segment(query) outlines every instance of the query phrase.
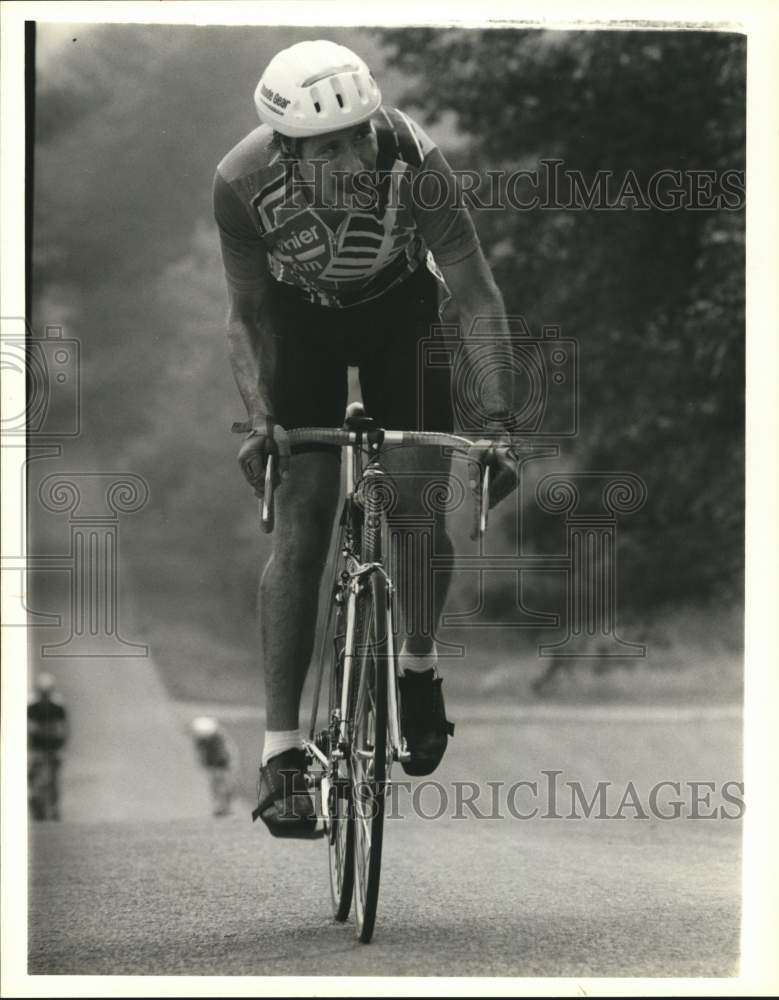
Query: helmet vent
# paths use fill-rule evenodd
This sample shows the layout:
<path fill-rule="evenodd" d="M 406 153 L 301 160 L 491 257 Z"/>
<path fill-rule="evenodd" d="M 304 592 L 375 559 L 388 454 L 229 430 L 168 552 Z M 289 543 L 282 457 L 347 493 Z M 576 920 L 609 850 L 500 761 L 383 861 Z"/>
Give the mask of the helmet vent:
<path fill-rule="evenodd" d="M 301 83 L 301 87 L 306 88 L 327 78 L 346 72 L 354 73 L 358 71 L 358 67 L 351 64 L 330 66 L 321 72 L 306 79 Z"/>
<path fill-rule="evenodd" d="M 337 93 L 335 94 L 336 98 L 340 108 L 344 108 L 344 103 L 341 94 Z"/>

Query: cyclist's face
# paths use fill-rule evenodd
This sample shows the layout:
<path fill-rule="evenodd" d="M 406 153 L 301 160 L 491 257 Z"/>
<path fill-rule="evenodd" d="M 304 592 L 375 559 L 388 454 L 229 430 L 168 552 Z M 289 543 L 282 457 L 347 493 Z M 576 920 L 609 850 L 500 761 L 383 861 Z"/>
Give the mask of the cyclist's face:
<path fill-rule="evenodd" d="M 351 128 L 324 134 L 303 141 L 299 162 L 300 173 L 305 181 L 313 182 L 315 195 L 326 204 L 337 204 L 343 201 L 343 196 L 354 192 L 351 180 L 355 174 L 376 171 L 378 144 L 371 122 L 366 122 Z"/>

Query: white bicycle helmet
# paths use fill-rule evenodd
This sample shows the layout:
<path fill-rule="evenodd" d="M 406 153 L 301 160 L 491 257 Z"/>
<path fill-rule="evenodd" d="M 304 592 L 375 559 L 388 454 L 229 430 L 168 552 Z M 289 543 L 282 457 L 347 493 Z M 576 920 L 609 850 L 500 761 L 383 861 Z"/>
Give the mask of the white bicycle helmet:
<path fill-rule="evenodd" d="M 210 717 L 196 717 L 192 723 L 192 729 L 195 735 L 202 738 L 212 736 L 217 732 L 218 726 L 216 720 Z"/>
<path fill-rule="evenodd" d="M 37 675 L 35 682 L 35 687 L 38 692 L 45 693 L 52 692 L 55 686 L 54 677 L 48 673 L 41 673 Z"/>
<path fill-rule="evenodd" d="M 381 93 L 368 67 L 362 59 L 349 49 L 326 40 L 317 40 L 298 43 L 278 53 L 269 63 L 256 88 L 254 98 L 260 120 L 282 135 L 292 138 L 300 138 L 348 128 L 366 120 L 381 106 Z"/>

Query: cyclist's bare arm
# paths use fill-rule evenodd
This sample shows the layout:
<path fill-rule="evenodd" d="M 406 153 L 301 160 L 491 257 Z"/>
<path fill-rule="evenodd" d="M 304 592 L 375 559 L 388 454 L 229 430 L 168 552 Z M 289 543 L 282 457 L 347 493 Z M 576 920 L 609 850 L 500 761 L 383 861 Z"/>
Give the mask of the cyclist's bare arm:
<path fill-rule="evenodd" d="M 271 386 L 275 369 L 274 342 L 265 319 L 268 293 L 272 279 L 268 265 L 266 248 L 251 222 L 244 205 L 217 168 L 213 190 L 213 207 L 219 235 L 228 295 L 227 323 L 231 364 L 235 379 L 250 418 L 258 418 L 258 424 L 271 412 Z"/>
<path fill-rule="evenodd" d="M 510 341 L 503 300 L 481 248 L 477 247 L 476 251 L 458 263 L 440 266 L 440 270 L 457 304 L 463 337 L 464 351 L 469 352 L 469 332 L 473 330 L 475 319 L 489 318 L 490 342 L 494 343 L 497 356 L 508 350 Z M 491 415 L 510 414 L 513 410 L 513 384 L 511 366 L 497 364 L 494 379 L 482 385 L 485 395 L 481 401 L 484 411 Z M 486 348 L 485 342 L 480 339 L 478 349 L 482 368 L 484 359 L 482 353 Z"/>
<path fill-rule="evenodd" d="M 275 423 L 272 402 L 272 387 L 276 372 L 276 341 L 266 317 L 266 305 L 269 282 L 274 280 L 264 267 L 260 283 L 250 291 L 240 291 L 228 283 L 228 337 L 232 370 L 249 418 L 249 435 L 239 451 L 238 461 L 245 476 L 260 499 L 264 496 L 266 473 L 276 480 L 288 474 L 290 452 L 286 442 L 285 431 Z M 276 449 L 279 466 L 267 465 L 266 461 L 269 451 Z"/>
<path fill-rule="evenodd" d="M 269 282 L 274 279 L 266 272 L 262 284 L 252 291 L 239 291 L 228 285 L 228 312 L 227 323 L 231 365 L 235 380 L 251 420 L 261 420 L 272 414 L 271 393 L 276 364 L 275 340 L 265 318 L 265 304 Z"/>

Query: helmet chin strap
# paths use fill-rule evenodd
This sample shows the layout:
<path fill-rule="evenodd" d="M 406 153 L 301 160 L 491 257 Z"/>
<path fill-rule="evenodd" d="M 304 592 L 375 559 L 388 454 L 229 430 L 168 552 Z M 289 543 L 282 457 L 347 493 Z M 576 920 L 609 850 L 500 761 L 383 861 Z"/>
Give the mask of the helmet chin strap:
<path fill-rule="evenodd" d="M 296 161 L 300 159 L 302 140 L 297 138 L 287 137 L 280 133 L 276 133 L 279 135 L 279 141 L 282 152 L 286 158 L 291 159 Z"/>

